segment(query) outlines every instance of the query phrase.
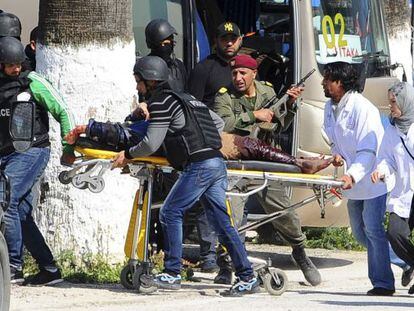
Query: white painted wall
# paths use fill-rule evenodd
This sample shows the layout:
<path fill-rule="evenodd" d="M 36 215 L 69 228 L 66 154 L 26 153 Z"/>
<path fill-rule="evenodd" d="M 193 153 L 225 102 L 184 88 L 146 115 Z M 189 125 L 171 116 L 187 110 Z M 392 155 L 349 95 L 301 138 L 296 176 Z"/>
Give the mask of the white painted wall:
<path fill-rule="evenodd" d="M 52 156 L 47 169 L 46 176 L 51 188 L 47 196 L 47 201 L 36 211 L 35 216 L 41 230 L 44 234 L 56 254 L 61 250 L 73 249 L 76 253 L 101 253 L 117 260 L 124 258 L 123 249 L 133 198 L 138 182 L 128 175 L 120 175 L 118 170 L 107 172 L 104 177 L 106 186 L 103 192 L 95 195 L 88 190 L 79 190 L 70 185 L 61 185 L 56 177 L 63 168 L 59 162 L 61 152 L 59 126 L 53 120 L 50 133 L 52 142 Z M 135 83 L 132 71 L 135 60 L 135 46 L 133 41 L 127 44 L 117 43 L 109 47 L 91 45 L 80 48 L 45 46 L 39 45 L 37 55 L 37 71 L 48 79 L 61 93 L 74 114 L 77 124 L 86 124 L 90 117 L 100 121 L 122 121 L 131 110 L 135 101 Z"/>

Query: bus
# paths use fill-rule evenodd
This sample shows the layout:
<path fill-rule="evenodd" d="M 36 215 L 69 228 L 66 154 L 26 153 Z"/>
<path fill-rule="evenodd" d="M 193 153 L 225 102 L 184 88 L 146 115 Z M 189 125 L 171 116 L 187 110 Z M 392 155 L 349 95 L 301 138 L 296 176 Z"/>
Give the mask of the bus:
<path fill-rule="evenodd" d="M 389 51 L 384 20 L 382 2 L 371 0 L 362 1 L 356 0 L 264 0 L 250 1 L 228 0 L 142 0 L 134 2 L 134 14 L 133 21 L 136 45 L 138 55 L 146 55 L 148 51 L 145 44 L 144 29 L 147 23 L 154 18 L 166 18 L 178 31 L 176 56 L 184 60 L 188 70 L 214 50 L 214 30 L 222 21 L 231 21 L 238 24 L 244 36 L 241 52 L 256 56 L 260 63 L 258 71 L 259 77 L 272 83 L 276 92 L 281 95 L 287 87 L 298 81 L 313 68 L 318 69 L 306 83 L 305 90 L 299 104 L 297 116 L 289 129 L 280 136 L 280 144 L 285 151 L 297 156 L 312 156 L 330 153 L 329 143 L 322 132 L 323 111 L 326 100 L 321 84 L 323 68 L 327 63 L 339 61 L 361 64 L 365 86 L 363 94 L 379 107 L 386 122 L 387 108 L 387 88 L 397 80 L 391 76 Z M 322 219 L 316 202 L 298 210 L 303 226 L 345 226 L 349 224 L 344 200 L 340 207 L 328 207 Z M 299 201 L 310 195 L 313 190 L 304 190 L 292 189 L 292 203 Z M 333 168 L 328 168 L 323 173 L 334 174 Z"/>
<path fill-rule="evenodd" d="M 145 55 L 149 52 L 145 42 L 145 27 L 152 19 L 163 18 L 169 21 L 177 30 L 175 54 L 178 58 L 182 59 L 189 72 L 196 63 L 208 56 L 215 48 L 214 35 L 216 27 L 225 20 L 237 23 L 244 35 L 241 53 L 251 54 L 259 60 L 259 77 L 272 83 L 277 93 L 282 94 L 288 86 L 298 81 L 313 68 L 318 70 L 307 80 L 304 93 L 298 105 L 298 112 L 290 128 L 280 136 L 279 142 L 283 149 L 296 156 L 312 156 L 330 153 L 329 143 L 322 132 L 323 111 L 326 100 L 321 84 L 323 67 L 328 63 L 336 61 L 344 61 L 361 64 L 365 86 L 363 94 L 379 107 L 385 123 L 388 112 L 387 105 L 387 88 L 397 80 L 392 76 L 389 51 L 384 20 L 383 2 L 372 0 L 132 0 L 133 8 L 133 26 L 137 55 Z M 322 219 L 316 202 L 298 210 L 304 226 L 347 226 L 348 222 L 344 199 L 340 207 L 328 207 Z M 27 6 L 25 0 L 16 0 L 0 8 L 16 14 L 27 14 Z M 308 196 L 312 190 L 303 190 L 291 189 L 292 202 L 297 202 Z M 36 24 L 32 20 L 22 19 L 23 25 Z M 327 168 L 323 173 L 334 174 L 333 168 Z M 35 22 L 37 17 L 35 8 L 32 12 Z M 31 1 L 35 6 L 39 1 Z"/>

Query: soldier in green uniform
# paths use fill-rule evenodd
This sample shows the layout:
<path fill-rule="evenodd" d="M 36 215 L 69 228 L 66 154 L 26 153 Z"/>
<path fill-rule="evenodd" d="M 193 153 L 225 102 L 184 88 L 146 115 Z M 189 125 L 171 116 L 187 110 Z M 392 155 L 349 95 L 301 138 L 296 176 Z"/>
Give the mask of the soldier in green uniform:
<path fill-rule="evenodd" d="M 233 84 L 230 89 L 221 88 L 215 97 L 214 110 L 225 122 L 224 131 L 242 136 L 255 135 L 258 131 L 258 137 L 266 138 L 271 137 L 287 128 L 293 119 L 295 112 L 294 102 L 301 94 L 304 88 L 294 87 L 288 90 L 290 97 L 287 103 L 287 113 L 283 120 L 278 120 L 279 110 L 274 107 L 262 108 L 275 94 L 272 86 L 265 82 L 255 80 L 257 72 L 257 61 L 248 55 L 237 55 L 232 62 L 232 80 Z M 306 254 L 304 248 L 305 236 L 301 230 L 300 219 L 294 211 L 278 218 L 272 222 L 275 229 L 293 247 L 292 256 L 302 271 L 307 281 L 314 286 L 320 284 L 321 280 L 320 273 Z M 269 188 L 255 195 L 257 200 L 267 213 L 272 213 L 281 210 L 290 205 L 290 201 L 286 188 L 274 183 L 269 182 Z M 257 187 L 257 183 L 253 181 L 248 183 L 247 188 Z"/>

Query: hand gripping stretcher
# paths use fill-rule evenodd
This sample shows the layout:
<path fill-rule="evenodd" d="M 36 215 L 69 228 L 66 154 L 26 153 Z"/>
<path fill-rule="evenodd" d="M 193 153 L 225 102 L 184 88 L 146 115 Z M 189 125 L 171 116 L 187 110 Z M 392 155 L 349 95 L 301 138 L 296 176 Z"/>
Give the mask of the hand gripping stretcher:
<path fill-rule="evenodd" d="M 295 166 L 271 162 L 251 161 L 227 161 L 229 184 L 228 196 L 239 196 L 246 197 L 263 190 L 268 186 L 269 181 L 275 181 L 284 186 L 303 187 L 311 188 L 314 194 L 307 198 L 286 208 L 285 210 L 266 215 L 253 222 L 238 228 L 239 234 L 260 226 L 314 201 L 318 201 L 323 217 L 326 204 L 338 199 L 339 195 L 336 191 L 343 183 L 330 176 L 297 173 L 299 169 Z M 152 157 L 136 158 L 129 165 L 129 174 L 133 177 L 138 179 L 139 185 L 134 201 L 124 249 L 126 256 L 130 259 L 121 272 L 121 284 L 128 289 L 134 289 L 141 293 L 150 293 L 156 290 L 153 280 L 152 273 L 153 265 L 149 257 L 149 231 L 151 217 L 153 184 L 156 174 L 173 171 L 166 159 L 162 157 L 150 156 Z M 60 182 L 64 184 L 72 183 L 74 187 L 81 189 L 89 189 L 92 193 L 97 193 L 103 190 L 105 186 L 103 175 L 112 165 L 111 160 L 117 153 L 110 151 L 79 147 L 75 149 L 82 156 L 75 162 L 70 170 L 62 171 L 59 175 Z M 287 288 L 287 276 L 281 269 L 273 268 L 270 261 L 249 258 L 252 262 L 256 273 L 267 291 L 273 295 L 281 295 Z M 241 179 L 251 179 L 263 181 L 261 185 L 254 189 L 245 193 L 233 192 L 233 188 Z M 231 212 L 230 200 L 226 201 L 228 208 Z"/>

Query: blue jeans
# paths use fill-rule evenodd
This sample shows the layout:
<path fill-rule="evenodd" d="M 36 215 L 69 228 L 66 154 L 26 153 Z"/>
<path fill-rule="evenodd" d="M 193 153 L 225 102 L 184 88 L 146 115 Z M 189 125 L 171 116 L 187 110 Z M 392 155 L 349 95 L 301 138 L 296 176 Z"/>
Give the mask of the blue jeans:
<path fill-rule="evenodd" d="M 389 243 L 386 237 L 385 230 L 383 225 L 386 206 L 386 194 L 372 199 L 360 200 L 348 200 L 348 210 L 352 231 L 354 236 L 358 242 L 367 248 L 368 260 L 368 271 L 369 277 L 373 286 L 389 289 L 394 289 L 394 278 L 390 263 Z"/>
<path fill-rule="evenodd" d="M 15 152 L 9 155 L 0 158 L 1 163 L 1 167 L 5 170 L 5 174 L 9 177 L 11 186 L 11 198 L 10 205 L 5 214 L 5 237 L 9 251 L 10 265 L 16 268 L 21 269 L 23 262 L 23 243 L 36 261 L 40 268 L 54 265 L 53 257 L 50 250 L 32 217 L 33 203 L 33 195 L 32 190 L 34 185 L 38 181 L 47 165 L 50 155 L 50 148 L 39 148 L 33 147 L 23 153 L 19 153 Z"/>
<path fill-rule="evenodd" d="M 192 207 L 198 199 L 206 210 L 208 220 L 217 234 L 219 242 L 223 244 L 227 249 L 232 259 L 236 272 L 236 276 L 243 280 L 249 280 L 253 275 L 253 271 L 250 263 L 247 258 L 247 254 L 236 229 L 232 225 L 230 216 L 228 215 L 225 200 L 225 193 L 227 186 L 227 173 L 225 164 L 222 158 L 218 157 L 202 161 L 189 163 L 182 173 L 167 197 L 160 211 L 160 219 L 164 233 L 165 243 L 164 247 L 165 255 L 165 272 L 179 274 L 181 269 L 182 245 L 182 221 L 185 211 Z"/>

